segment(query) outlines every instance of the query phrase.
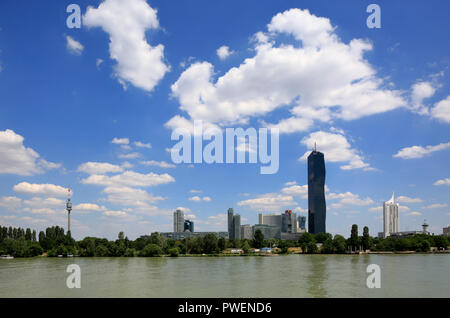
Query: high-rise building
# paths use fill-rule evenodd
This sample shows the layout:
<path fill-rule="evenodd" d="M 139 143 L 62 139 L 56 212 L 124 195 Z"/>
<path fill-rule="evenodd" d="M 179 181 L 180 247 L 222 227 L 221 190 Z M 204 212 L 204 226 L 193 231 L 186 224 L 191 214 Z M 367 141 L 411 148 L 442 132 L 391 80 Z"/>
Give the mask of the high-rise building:
<path fill-rule="evenodd" d="M 263 224 L 267 225 L 280 227 L 281 230 L 282 222 L 282 215 L 280 214 L 273 214 L 265 215 L 261 213 L 258 216 L 259 224 Z"/>
<path fill-rule="evenodd" d="M 291 210 L 286 210 L 284 214 L 281 215 L 281 232 L 288 233 L 296 233 L 297 231 L 297 221 L 296 214 L 291 212 L 293 211 Z"/>
<path fill-rule="evenodd" d="M 253 233 L 252 226 L 247 224 L 243 225 L 241 225 L 241 239 L 253 239 Z"/>
<path fill-rule="evenodd" d="M 233 208 L 229 208 L 228 211 L 228 227 L 229 239 L 240 239 L 241 237 L 240 219 L 240 215 L 238 214 L 234 214 L 234 212 Z"/>
<path fill-rule="evenodd" d="M 324 154 L 317 151 L 315 145 L 314 149 L 308 157 L 307 162 L 308 160 L 308 232 L 313 234 L 320 233 L 326 233 L 326 218 L 325 185 L 325 176 L 326 172 L 325 169 Z"/>
<path fill-rule="evenodd" d="M 184 232 L 188 231 L 190 232 L 194 232 L 194 222 L 190 220 L 185 220 L 184 223 Z"/>
<path fill-rule="evenodd" d="M 240 216 L 239 214 L 235 214 L 233 218 L 233 233 L 234 231 L 233 238 L 236 239 L 241 239 L 241 231 L 240 220 Z"/>
<path fill-rule="evenodd" d="M 394 194 L 393 192 L 391 199 L 383 203 L 383 237 L 387 237 L 391 235 L 391 233 L 398 233 L 399 231 L 399 216 L 398 212 L 399 208 L 399 204 L 395 202 L 394 198 Z"/>
<path fill-rule="evenodd" d="M 229 238 L 232 239 L 234 234 L 233 227 L 233 222 L 234 212 L 233 208 L 229 208 L 228 211 L 228 228 Z"/>
<path fill-rule="evenodd" d="M 184 212 L 178 209 L 173 213 L 174 217 L 173 222 L 174 228 L 174 232 L 184 232 Z"/>
<path fill-rule="evenodd" d="M 299 215 L 297 219 L 298 219 L 298 226 L 301 231 L 306 229 L 306 216 Z"/>
<path fill-rule="evenodd" d="M 281 238 L 281 234 L 280 227 L 276 226 L 269 225 L 263 224 L 256 224 L 252 227 L 253 231 L 253 236 L 257 230 L 261 230 L 262 234 L 264 235 L 264 239 L 268 240 L 273 238 L 275 239 L 279 239 Z"/>
<path fill-rule="evenodd" d="M 450 226 L 446 226 L 448 227 L 444 227 L 443 230 L 443 235 L 449 237 L 450 235 Z"/>

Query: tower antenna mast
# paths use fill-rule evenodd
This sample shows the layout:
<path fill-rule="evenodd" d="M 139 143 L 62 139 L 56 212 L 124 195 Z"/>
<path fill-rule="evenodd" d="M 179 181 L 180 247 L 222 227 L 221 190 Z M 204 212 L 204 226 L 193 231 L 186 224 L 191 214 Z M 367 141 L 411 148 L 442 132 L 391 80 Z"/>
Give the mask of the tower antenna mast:
<path fill-rule="evenodd" d="M 71 197 L 71 191 L 70 186 L 69 184 L 68 191 L 68 196 L 66 205 L 66 209 L 68 213 L 68 228 L 67 232 L 70 233 L 71 233 L 71 229 L 70 216 L 72 208 Z"/>

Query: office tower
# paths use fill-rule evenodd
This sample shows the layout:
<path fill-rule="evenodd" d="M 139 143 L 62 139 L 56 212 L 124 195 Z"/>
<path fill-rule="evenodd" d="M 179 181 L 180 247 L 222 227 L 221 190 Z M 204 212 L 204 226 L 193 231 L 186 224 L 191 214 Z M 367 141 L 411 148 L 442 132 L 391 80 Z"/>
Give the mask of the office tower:
<path fill-rule="evenodd" d="M 393 233 L 395 233 L 399 232 L 399 216 L 398 214 L 399 204 L 394 202 L 394 194 L 393 192 L 391 199 L 383 203 L 383 233 L 384 237 L 388 237 L 389 236 Z"/>
<path fill-rule="evenodd" d="M 298 216 L 298 226 L 300 230 L 305 230 L 306 226 L 306 216 Z"/>
<path fill-rule="evenodd" d="M 280 227 L 263 224 L 254 224 L 252 228 L 253 232 L 253 236 L 257 230 L 260 230 L 264 236 L 264 239 L 268 240 L 273 238 L 276 239 L 280 239 L 281 237 L 281 231 Z"/>
<path fill-rule="evenodd" d="M 253 239 L 253 233 L 252 226 L 245 224 L 246 225 L 241 225 L 241 239 Z"/>
<path fill-rule="evenodd" d="M 228 229 L 229 239 L 232 239 L 234 237 L 233 222 L 234 212 L 233 208 L 229 208 L 228 211 Z"/>
<path fill-rule="evenodd" d="M 284 214 L 281 215 L 281 232 L 288 233 L 296 233 L 297 231 L 297 225 L 296 214 L 291 212 L 293 211 L 291 210 L 286 210 Z"/>
<path fill-rule="evenodd" d="M 194 222 L 190 220 L 185 220 L 184 223 L 184 232 L 188 232 L 187 231 L 192 233 L 193 231 L 194 233 Z"/>
<path fill-rule="evenodd" d="M 258 216 L 259 222 L 259 224 L 269 225 L 272 226 L 276 226 L 280 228 L 281 230 L 282 222 L 282 215 L 280 214 L 275 214 L 265 215 L 260 213 Z"/>
<path fill-rule="evenodd" d="M 239 214 L 235 214 L 233 218 L 233 238 L 236 239 L 241 239 L 240 219 L 240 215 Z"/>
<path fill-rule="evenodd" d="M 173 214 L 174 214 L 174 232 L 184 232 L 184 214 L 181 210 L 177 209 Z"/>
<path fill-rule="evenodd" d="M 450 226 L 446 226 L 448 227 L 444 227 L 443 230 L 443 235 L 449 237 L 450 235 Z"/>
<path fill-rule="evenodd" d="M 325 176 L 326 172 L 325 169 L 324 154 L 317 151 L 315 145 L 314 149 L 308 157 L 308 228 L 308 232 L 313 234 L 320 233 L 326 233 L 326 211 L 325 192 L 324 188 L 325 184 Z"/>

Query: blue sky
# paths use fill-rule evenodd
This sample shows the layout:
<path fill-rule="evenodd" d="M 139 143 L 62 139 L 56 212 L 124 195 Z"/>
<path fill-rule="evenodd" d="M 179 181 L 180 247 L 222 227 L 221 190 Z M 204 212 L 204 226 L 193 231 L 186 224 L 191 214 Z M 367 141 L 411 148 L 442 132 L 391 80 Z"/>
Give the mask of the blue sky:
<path fill-rule="evenodd" d="M 445 40 L 450 24 L 447 16 L 450 4 L 443 1 L 377 1 L 381 8 L 381 29 L 369 29 L 366 25 L 368 1 L 142 1 L 76 1 L 81 8 L 84 23 L 80 29 L 68 29 L 66 7 L 75 1 L 18 2 L 2 1 L 0 5 L 0 224 L 41 229 L 54 224 L 67 225 L 64 210 L 65 189 L 69 184 L 73 190 L 73 235 L 78 238 L 90 235 L 113 238 L 122 230 L 131 238 L 154 231 L 172 231 L 172 210 L 181 206 L 195 223 L 196 230 L 226 230 L 226 209 L 232 207 L 243 217 L 242 223 L 256 224 L 258 213 L 280 213 L 287 208 L 306 215 L 306 162 L 300 159 L 316 140 L 327 161 L 327 231 L 348 236 L 351 224 L 368 225 L 373 235 L 382 230 L 382 201 L 389 199 L 394 190 L 401 206 L 400 230 L 416 230 L 426 218 L 432 232 L 439 233 L 449 224 L 450 146 L 449 41 Z M 172 128 L 188 127 L 195 118 L 217 127 L 280 127 L 280 169 L 275 175 L 260 175 L 259 164 L 173 164 L 168 149 L 176 143 L 170 140 Z"/>

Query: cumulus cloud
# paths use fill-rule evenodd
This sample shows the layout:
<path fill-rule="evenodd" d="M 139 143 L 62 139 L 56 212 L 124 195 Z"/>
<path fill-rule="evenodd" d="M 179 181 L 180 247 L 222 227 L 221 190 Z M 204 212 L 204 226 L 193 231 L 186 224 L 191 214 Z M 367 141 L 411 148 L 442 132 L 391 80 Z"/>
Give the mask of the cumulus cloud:
<path fill-rule="evenodd" d="M 190 197 L 188 200 L 195 202 L 202 202 L 200 201 L 210 202 L 211 200 L 211 198 L 207 196 L 202 197 L 198 196 L 192 196 L 194 197 Z"/>
<path fill-rule="evenodd" d="M 438 186 L 442 185 L 446 185 L 450 186 L 450 178 L 447 178 L 439 180 L 434 183 L 433 184 L 433 185 Z"/>
<path fill-rule="evenodd" d="M 292 206 L 296 206 L 298 205 L 294 200 L 292 195 L 288 195 L 276 193 L 268 193 L 260 195 L 255 198 L 241 201 L 236 204 L 239 206 L 247 206 L 254 210 L 261 211 L 279 211 L 281 207 Z"/>
<path fill-rule="evenodd" d="M 442 204 L 438 203 L 434 203 L 436 204 L 432 204 L 427 206 L 422 207 L 422 209 L 435 209 L 448 207 L 448 204 L 444 203 Z"/>
<path fill-rule="evenodd" d="M 431 116 L 434 118 L 438 119 L 438 120 L 446 123 L 450 123 L 450 94 L 446 99 L 442 100 L 435 104 L 433 108 L 431 110 Z"/>
<path fill-rule="evenodd" d="M 23 142 L 24 138 L 20 135 L 9 129 L 0 132 L 0 174 L 14 174 L 24 176 L 28 176 L 36 174 L 43 173 L 44 171 L 61 167 L 61 164 L 49 162 L 42 158 L 40 156 L 35 150 L 25 147 Z"/>
<path fill-rule="evenodd" d="M 120 154 L 117 156 L 121 159 L 136 159 L 141 157 L 143 155 L 137 152 L 132 152 L 130 153 L 124 154 Z"/>
<path fill-rule="evenodd" d="M 235 52 L 233 50 L 232 52 L 228 46 L 220 46 L 222 47 L 218 48 L 216 52 L 218 56 L 221 60 L 225 60 L 226 59 Z"/>
<path fill-rule="evenodd" d="M 423 100 L 433 96 L 436 90 L 436 89 L 432 84 L 432 83 L 425 81 L 421 81 L 414 84 L 413 83 L 411 97 L 412 109 L 420 114 L 427 114 L 428 112 L 428 108 L 423 105 Z"/>
<path fill-rule="evenodd" d="M 152 160 L 148 161 L 145 161 L 139 162 L 144 165 L 157 166 L 161 168 L 175 168 L 176 166 L 176 165 L 169 163 L 168 163 L 164 161 L 159 161 Z"/>
<path fill-rule="evenodd" d="M 423 202 L 423 200 L 419 198 L 412 198 L 405 196 L 400 196 L 397 198 L 397 202 L 402 203 L 418 203 Z"/>
<path fill-rule="evenodd" d="M 327 199 L 332 200 L 336 199 L 339 200 L 338 203 L 334 203 L 330 206 L 333 208 L 341 208 L 341 207 L 350 205 L 363 206 L 371 205 L 375 202 L 369 197 L 367 197 L 364 199 L 360 198 L 360 195 L 349 192 L 344 192 L 346 193 L 330 193 L 327 195 Z"/>
<path fill-rule="evenodd" d="M 87 162 L 82 164 L 78 167 L 77 171 L 84 172 L 88 174 L 104 174 L 110 172 L 115 173 L 124 171 L 122 170 L 124 169 L 120 166 L 108 163 L 102 162 Z"/>
<path fill-rule="evenodd" d="M 151 144 L 149 143 L 144 143 L 139 141 L 135 141 L 134 144 L 137 147 L 143 148 L 147 148 L 149 149 L 151 148 Z"/>
<path fill-rule="evenodd" d="M 187 113 L 190 119 L 200 119 L 209 123 L 222 125 L 238 123 L 247 123 L 250 118 L 265 115 L 280 107 L 290 107 L 292 118 L 282 119 L 280 128 L 286 127 L 283 132 L 305 131 L 316 120 L 330 120 L 334 118 L 349 120 L 384 112 L 407 105 L 399 91 L 384 88 L 384 82 L 376 76 L 374 69 L 364 57 L 364 53 L 372 49 L 372 45 L 367 41 L 355 38 L 348 43 L 342 42 L 337 36 L 329 19 L 315 16 L 307 10 L 292 9 L 276 15 L 268 26 L 268 33 L 259 32 L 255 38 L 255 56 L 245 59 L 242 64 L 231 69 L 214 81 L 214 66 L 208 62 L 195 62 L 183 72 L 171 88 L 173 96 L 178 99 L 181 110 Z M 295 45 L 283 43 L 277 46 L 275 41 L 279 35 L 292 35 L 297 42 Z M 177 114 L 170 122 L 169 128 L 175 124 L 184 124 Z"/>
<path fill-rule="evenodd" d="M 416 146 L 406 147 L 399 150 L 398 153 L 394 154 L 393 157 L 405 159 L 412 159 L 421 158 L 425 156 L 430 155 L 434 152 L 444 150 L 450 148 L 450 142 L 446 142 L 448 143 L 441 143 L 437 145 L 431 146 L 433 145 L 429 145 L 424 147 L 420 146 Z"/>
<path fill-rule="evenodd" d="M 85 179 L 81 181 L 84 184 L 88 184 L 104 186 L 111 187 L 142 187 L 155 186 L 172 182 L 176 182 L 174 178 L 168 174 L 158 174 L 154 173 L 142 174 L 137 172 L 131 171 L 126 171 L 122 173 L 117 175 L 111 176 L 94 174 Z"/>
<path fill-rule="evenodd" d="M 365 162 L 363 158 L 356 149 L 352 148 L 346 137 L 341 132 L 332 133 L 321 131 L 317 131 L 303 138 L 301 141 L 308 149 L 313 149 L 316 142 L 317 146 L 317 149 L 325 154 L 325 160 L 331 162 L 344 162 L 348 164 L 339 167 L 345 170 L 360 169 L 367 170 L 372 170 L 369 164 Z M 307 151 L 299 160 L 306 160 L 311 151 Z"/>
<path fill-rule="evenodd" d="M 66 36 L 66 47 L 68 51 L 72 54 L 77 55 L 81 55 L 84 49 L 84 46 L 79 42 L 74 39 L 70 36 Z"/>
<path fill-rule="evenodd" d="M 170 69 L 164 62 L 164 46 L 160 44 L 154 47 L 149 44 L 146 39 L 146 31 L 159 29 L 159 23 L 156 10 L 149 6 L 145 0 L 131 0 L 127 1 L 117 0 L 105 0 L 96 8 L 89 6 L 83 18 L 84 25 L 88 27 L 101 27 L 105 32 L 109 34 L 110 39 L 109 48 L 110 58 L 116 61 L 115 71 L 115 75 L 122 84 L 130 83 L 134 86 L 150 92 Z"/>
<path fill-rule="evenodd" d="M 106 207 L 91 203 L 80 203 L 82 204 L 75 205 L 73 208 L 74 211 L 89 211 L 89 212 L 93 211 L 97 212 L 106 210 Z"/>
<path fill-rule="evenodd" d="M 31 184 L 27 182 L 21 182 L 13 187 L 13 190 L 17 193 L 29 195 L 47 196 L 66 197 L 68 192 L 67 188 L 52 184 Z"/>
<path fill-rule="evenodd" d="M 7 196 L 3 197 L 0 197 L 0 207 L 4 208 L 9 211 L 15 211 L 22 206 L 22 201 L 20 198 L 13 196 Z"/>
<path fill-rule="evenodd" d="M 130 143 L 129 138 L 119 138 L 115 137 L 111 142 L 111 143 L 119 145 L 128 145 Z"/>
<path fill-rule="evenodd" d="M 154 196 L 146 191 L 145 190 L 128 187 L 106 187 L 103 191 L 107 196 L 106 201 L 111 202 L 109 203 L 125 206 L 142 206 L 148 203 L 154 203 L 161 200 L 164 200 L 164 198 L 159 196 Z"/>
<path fill-rule="evenodd" d="M 306 199 L 308 198 L 308 185 L 302 185 L 302 186 L 295 184 L 287 183 L 288 186 L 282 189 L 281 192 L 288 195 L 297 196 L 301 198 Z"/>

